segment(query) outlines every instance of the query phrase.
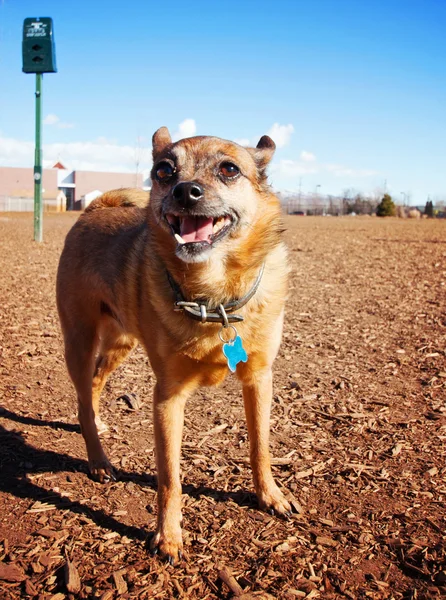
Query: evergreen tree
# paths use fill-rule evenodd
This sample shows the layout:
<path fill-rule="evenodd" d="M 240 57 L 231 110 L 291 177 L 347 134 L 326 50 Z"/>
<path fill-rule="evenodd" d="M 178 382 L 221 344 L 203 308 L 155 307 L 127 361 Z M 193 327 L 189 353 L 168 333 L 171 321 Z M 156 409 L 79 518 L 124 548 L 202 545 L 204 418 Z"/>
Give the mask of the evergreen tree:
<path fill-rule="evenodd" d="M 424 214 L 431 218 L 434 216 L 433 203 L 433 202 L 429 200 L 426 202 Z"/>
<path fill-rule="evenodd" d="M 396 207 L 389 194 L 384 194 L 383 198 L 377 208 L 376 213 L 378 217 L 395 216 L 396 212 Z"/>

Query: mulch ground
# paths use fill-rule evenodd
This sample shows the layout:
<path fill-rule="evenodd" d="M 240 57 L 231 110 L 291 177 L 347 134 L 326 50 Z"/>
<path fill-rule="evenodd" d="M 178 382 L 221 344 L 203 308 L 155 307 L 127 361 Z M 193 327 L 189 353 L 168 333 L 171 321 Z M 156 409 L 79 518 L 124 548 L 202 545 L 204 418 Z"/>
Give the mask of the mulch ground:
<path fill-rule="evenodd" d="M 120 480 L 105 487 L 88 479 L 85 449 L 77 424 L 74 392 L 65 369 L 54 294 L 55 273 L 65 234 L 78 215 L 45 215 L 43 245 L 32 242 L 32 216 L 0 214 L 0 436 L 0 598 L 101 598 L 282 599 L 316 598 L 429 599 L 446 596 L 446 447 L 446 221 L 357 218 L 285 218 L 292 270 L 283 344 L 276 364 L 271 430 L 271 445 L 276 481 L 293 496 L 294 516 L 286 522 L 257 510 L 248 460 L 248 442 L 240 390 L 232 377 L 218 390 L 202 390 L 188 403 L 182 456 L 184 534 L 186 558 L 175 568 L 148 554 L 146 540 L 156 523 L 156 486 L 151 401 L 154 381 L 147 360 L 139 348 L 111 378 L 103 397 L 103 417 L 110 429 L 102 439 L 111 462 L 120 470 Z M 126 395 L 133 394 L 143 404 L 137 409 Z"/>

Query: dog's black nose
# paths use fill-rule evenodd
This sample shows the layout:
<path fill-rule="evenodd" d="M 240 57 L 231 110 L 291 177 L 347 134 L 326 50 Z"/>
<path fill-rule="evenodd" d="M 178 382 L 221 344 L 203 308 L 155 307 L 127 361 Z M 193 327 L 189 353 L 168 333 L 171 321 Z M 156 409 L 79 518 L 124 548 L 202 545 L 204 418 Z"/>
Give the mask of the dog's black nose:
<path fill-rule="evenodd" d="M 181 182 L 176 185 L 173 190 L 173 197 L 177 200 L 179 204 L 185 208 L 188 208 L 193 206 L 198 202 L 203 199 L 204 195 L 204 190 L 198 183 L 194 182 Z"/>

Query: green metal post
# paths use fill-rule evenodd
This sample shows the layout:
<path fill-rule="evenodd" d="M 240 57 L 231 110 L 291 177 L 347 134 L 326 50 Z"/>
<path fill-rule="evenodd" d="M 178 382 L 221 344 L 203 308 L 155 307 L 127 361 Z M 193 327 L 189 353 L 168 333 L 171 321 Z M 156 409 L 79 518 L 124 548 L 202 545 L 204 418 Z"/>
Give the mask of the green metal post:
<path fill-rule="evenodd" d="M 35 146 L 34 182 L 34 240 L 38 242 L 43 242 L 43 212 L 42 189 L 42 140 L 41 131 L 42 109 L 42 83 L 43 73 L 36 73 L 36 113 Z"/>

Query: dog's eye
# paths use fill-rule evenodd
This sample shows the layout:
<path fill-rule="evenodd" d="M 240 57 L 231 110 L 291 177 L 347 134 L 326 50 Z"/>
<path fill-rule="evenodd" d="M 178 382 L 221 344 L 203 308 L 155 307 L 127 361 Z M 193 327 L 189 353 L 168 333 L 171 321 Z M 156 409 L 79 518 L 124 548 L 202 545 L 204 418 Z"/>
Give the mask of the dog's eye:
<path fill-rule="evenodd" d="M 240 174 L 240 171 L 238 167 L 232 163 L 228 162 L 225 162 L 221 164 L 220 168 L 220 172 L 224 177 L 229 178 L 234 178 Z"/>
<path fill-rule="evenodd" d="M 175 169 L 170 163 L 166 162 L 161 162 L 157 167 L 155 173 L 156 178 L 160 181 L 165 181 L 171 177 L 172 177 L 175 172 Z"/>

